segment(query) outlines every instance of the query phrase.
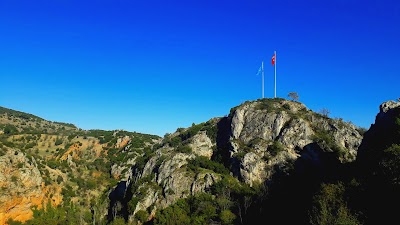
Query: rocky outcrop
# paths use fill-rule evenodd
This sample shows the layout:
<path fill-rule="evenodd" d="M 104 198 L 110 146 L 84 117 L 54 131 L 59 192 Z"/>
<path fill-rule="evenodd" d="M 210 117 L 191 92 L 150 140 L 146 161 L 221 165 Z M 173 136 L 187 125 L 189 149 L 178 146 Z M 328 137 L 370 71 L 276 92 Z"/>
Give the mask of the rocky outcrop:
<path fill-rule="evenodd" d="M 134 160 L 136 159 L 130 159 L 126 164 L 122 165 L 117 164 L 113 164 L 111 167 L 111 171 L 110 172 L 112 177 L 121 181 L 128 181 L 132 176 L 132 170 L 129 168 L 134 164 Z"/>
<path fill-rule="evenodd" d="M 207 135 L 205 131 L 201 131 L 193 137 L 191 142 L 189 145 L 192 149 L 194 154 L 201 156 L 203 156 L 209 159 L 211 159 L 211 157 L 213 153 L 212 147 L 216 144 L 215 143 L 213 144 L 211 140 Z"/>
<path fill-rule="evenodd" d="M 116 144 L 116 148 L 121 148 L 127 145 L 131 140 L 132 139 L 128 136 L 126 136 L 118 138 Z"/>
<path fill-rule="evenodd" d="M 294 161 L 300 157 L 303 153 L 310 154 L 309 150 L 317 152 L 321 150 L 328 152 L 333 152 L 337 153 L 337 159 L 342 162 L 350 162 L 354 160 L 357 154 L 357 149 L 361 143 L 362 137 L 353 124 L 344 122 L 340 119 L 335 120 L 313 112 L 300 103 L 281 99 L 264 99 L 260 101 L 248 102 L 231 111 L 231 136 L 230 140 L 231 146 L 231 156 L 240 159 L 240 168 L 239 176 L 245 182 L 251 185 L 255 182 L 259 183 L 269 179 L 274 172 L 273 169 L 275 164 L 282 164 L 289 161 Z M 275 142 L 282 144 L 282 147 L 277 154 L 273 146 Z M 315 142 L 319 142 L 318 145 L 310 145 Z M 319 161 L 318 157 L 313 160 Z M 320 154 L 312 154 L 317 156 Z"/>
<path fill-rule="evenodd" d="M 0 156 L 0 188 L 1 192 L 0 197 L 0 224 L 6 224 L 7 220 L 12 219 L 16 221 L 25 222 L 33 217 L 33 213 L 31 208 L 35 206 L 40 208 L 50 200 L 53 205 L 59 205 L 62 199 L 60 195 L 61 189 L 58 187 L 45 186 L 44 182 L 33 157 L 28 159 L 25 154 L 18 150 L 14 149 L 8 149 L 4 155 Z"/>
<path fill-rule="evenodd" d="M 383 153 L 383 150 L 389 147 L 393 144 L 400 144 L 400 135 L 398 131 L 400 128 L 400 102 L 388 101 L 381 104 L 379 108 L 379 112 L 376 117 L 375 123 L 371 125 L 370 129 L 364 134 L 364 138 L 361 145 L 359 149 L 359 153 L 357 157 L 357 161 L 363 164 L 362 168 L 368 169 L 372 169 L 377 166 L 378 161 L 381 157 Z"/>

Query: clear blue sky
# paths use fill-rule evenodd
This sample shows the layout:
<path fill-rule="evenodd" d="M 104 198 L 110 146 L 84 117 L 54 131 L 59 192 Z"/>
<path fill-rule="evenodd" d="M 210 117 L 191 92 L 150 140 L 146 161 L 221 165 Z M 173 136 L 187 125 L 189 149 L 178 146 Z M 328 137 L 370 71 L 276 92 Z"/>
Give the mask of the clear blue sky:
<path fill-rule="evenodd" d="M 273 50 L 277 50 L 277 96 L 287 98 L 288 92 L 297 92 L 305 105 L 316 112 L 324 108 L 330 109 L 331 117 L 344 119 L 362 127 L 369 128 L 379 110 L 379 105 L 386 100 L 395 100 L 400 97 L 400 1 L 374 0 L 290 1 L 286 0 L 262 1 L 239 0 L 235 1 L 206 0 L 198 1 L 185 0 L 179 1 L 130 0 L 88 1 L 60 0 L 54 1 L 0 0 L 0 106 L 34 114 L 49 120 L 72 123 L 83 129 L 120 129 L 160 135 L 173 132 L 179 127 L 187 127 L 194 123 L 204 122 L 211 118 L 227 115 L 231 108 L 246 101 L 261 98 L 261 76 L 256 75 L 262 61 L 265 60 L 265 97 L 273 98 L 273 68 L 271 61 Z"/>

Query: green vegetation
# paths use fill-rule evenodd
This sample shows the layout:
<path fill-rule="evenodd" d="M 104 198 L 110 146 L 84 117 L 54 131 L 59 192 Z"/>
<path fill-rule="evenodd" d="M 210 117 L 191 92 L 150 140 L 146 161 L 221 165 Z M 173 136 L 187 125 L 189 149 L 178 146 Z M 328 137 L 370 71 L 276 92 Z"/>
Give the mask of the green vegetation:
<path fill-rule="evenodd" d="M 142 222 L 143 223 L 147 222 L 149 215 L 149 213 L 147 211 L 143 210 L 139 210 L 135 215 L 135 219 Z"/>
<path fill-rule="evenodd" d="M 341 183 L 336 184 L 322 184 L 320 189 L 318 193 L 313 197 L 313 207 L 310 214 L 310 224 L 315 225 L 325 225 L 338 224 L 357 225 L 361 224 L 358 220 L 354 213 L 351 212 L 346 203 L 347 201 L 345 198 L 345 186 Z"/>
<path fill-rule="evenodd" d="M 69 123 L 57 122 L 52 122 L 55 124 L 62 125 L 64 127 L 68 127 L 76 129 L 78 128 L 73 124 Z"/>
<path fill-rule="evenodd" d="M 11 135 L 16 134 L 18 133 L 18 129 L 13 125 L 8 124 L 3 127 L 3 131 L 5 135 Z"/>
<path fill-rule="evenodd" d="M 153 222 L 158 225 L 165 224 L 209 224 L 209 221 L 214 221 L 219 222 L 222 224 L 239 224 L 240 222 L 239 218 L 244 216 L 247 213 L 245 212 L 253 200 L 251 196 L 255 196 L 256 190 L 242 184 L 231 178 L 223 177 L 219 182 L 215 183 L 211 189 L 211 193 L 199 193 L 184 199 L 179 200 L 174 204 L 157 212 L 157 213 Z"/>
<path fill-rule="evenodd" d="M 379 163 L 379 166 L 382 172 L 385 176 L 384 177 L 387 183 L 394 187 L 399 188 L 400 188 L 400 145 L 398 144 L 393 144 L 388 148 L 383 151 L 383 154 L 381 159 Z"/>
<path fill-rule="evenodd" d="M 339 158 L 343 158 L 346 154 L 346 151 L 337 144 L 332 134 L 327 131 L 321 129 L 316 132 L 312 138 L 314 142 L 318 143 L 322 149 L 334 152 Z"/>
<path fill-rule="evenodd" d="M 23 224 L 26 225 L 44 225 L 42 224 L 51 225 L 71 225 L 84 224 L 82 223 L 88 224 L 92 223 L 92 216 L 89 209 L 82 207 L 74 205 L 69 205 L 57 207 L 53 207 L 49 201 L 45 208 L 39 209 L 33 207 L 33 219 L 26 221 L 28 222 L 22 223 L 16 221 L 10 220 L 6 222 L 11 225 Z"/>
<path fill-rule="evenodd" d="M 31 165 L 37 165 L 45 185 L 61 185 L 61 192 L 63 199 L 62 205 L 56 207 L 48 206 L 42 210 L 34 209 L 34 218 L 24 224 L 92 224 L 96 216 L 96 224 L 107 224 L 106 218 L 101 219 L 92 209 L 98 202 L 107 200 L 107 191 L 113 188 L 118 182 L 114 177 L 110 176 L 111 164 L 123 164 L 131 158 L 137 157 L 142 167 L 154 153 L 151 149 L 155 140 L 160 140 L 159 136 L 119 130 L 115 131 L 93 130 L 86 131 L 77 128 L 72 124 L 47 121 L 31 115 L 0 108 L 0 115 L 6 123 L 0 125 L 0 129 L 3 133 L 0 137 L 0 156 L 6 154 L 8 148 L 19 149 L 28 158 Z M 131 139 L 127 146 L 120 147 L 116 141 L 127 136 Z M 14 175 L 9 179 L 16 184 L 20 182 L 19 177 Z M 19 169 L 24 169 L 24 165 L 21 161 L 14 165 Z M 143 220 L 145 214 L 141 213 L 136 217 Z M 15 221 L 9 221 L 10 224 L 21 224 Z M 154 187 L 159 185 L 150 182 L 149 185 Z M 116 218 L 112 223 L 121 222 Z M 5 192 L 10 189 L 2 188 Z M 55 193 L 50 192 L 50 197 Z M 65 159 L 67 152 L 69 156 Z M 130 168 L 126 168 L 124 173 Z"/>
<path fill-rule="evenodd" d="M 0 114 L 8 114 L 6 115 L 10 116 L 23 119 L 26 120 L 40 121 L 43 120 L 43 119 L 34 115 L 18 111 L 9 109 L 2 107 L 0 107 Z"/>
<path fill-rule="evenodd" d="M 268 151 L 273 157 L 279 154 L 279 152 L 281 152 L 285 150 L 285 148 L 283 144 L 278 141 L 275 141 L 271 144 L 273 145 L 268 146 Z"/>
<path fill-rule="evenodd" d="M 180 128 L 176 129 L 178 130 L 176 131 L 180 133 L 176 136 L 170 137 L 167 136 L 165 140 L 164 139 L 164 144 L 167 144 L 172 147 L 176 147 L 182 144 L 182 143 L 186 143 L 187 141 L 188 140 L 197 134 L 201 131 L 205 131 L 207 136 L 214 142 L 216 142 L 217 135 L 218 129 L 216 125 L 216 123 L 211 120 L 210 121 L 198 124 L 192 124 L 192 126 L 186 129 Z"/>
<path fill-rule="evenodd" d="M 55 140 L 55 145 L 58 146 L 62 144 L 63 142 L 63 140 L 58 138 Z"/>
<path fill-rule="evenodd" d="M 195 158 L 188 161 L 188 168 L 193 171 L 197 172 L 201 171 L 198 169 L 202 168 L 211 170 L 217 173 L 224 174 L 229 174 L 229 170 L 221 164 L 217 162 L 209 160 L 209 159 L 203 156 L 199 156 Z"/>
<path fill-rule="evenodd" d="M 182 146 L 183 145 L 179 145 L 176 149 L 177 152 L 184 153 L 188 154 L 192 152 L 192 148 L 190 146 L 186 145 Z"/>
<path fill-rule="evenodd" d="M 286 100 L 282 98 L 264 98 L 260 100 L 259 99 L 256 109 L 259 110 L 266 110 L 269 112 L 276 112 L 281 110 L 280 104 L 283 100 L 284 101 Z"/>

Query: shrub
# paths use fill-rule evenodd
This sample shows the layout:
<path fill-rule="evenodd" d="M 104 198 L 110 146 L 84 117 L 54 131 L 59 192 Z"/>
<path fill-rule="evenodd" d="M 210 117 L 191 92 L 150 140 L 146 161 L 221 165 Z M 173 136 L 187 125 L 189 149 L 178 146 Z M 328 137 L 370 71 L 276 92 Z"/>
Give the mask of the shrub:
<path fill-rule="evenodd" d="M 390 184 L 399 187 L 400 185 L 400 145 L 394 144 L 392 146 L 384 150 L 382 157 L 382 158 L 379 163 L 380 168 L 383 174 L 383 178 L 387 180 Z"/>
<path fill-rule="evenodd" d="M 62 139 L 57 138 L 55 142 L 56 147 L 57 146 L 62 144 L 63 143 Z"/>
<path fill-rule="evenodd" d="M 57 178 L 57 182 L 59 185 L 62 181 L 63 183 L 63 178 L 59 175 Z"/>
<path fill-rule="evenodd" d="M 167 141 L 167 142 L 171 147 L 175 147 L 179 145 L 182 141 L 182 139 L 178 136 L 176 136 L 174 137 Z"/>
<path fill-rule="evenodd" d="M 212 161 L 207 158 L 203 156 L 199 156 L 195 158 L 190 160 L 189 159 L 188 165 L 189 169 L 194 170 L 192 171 L 197 171 L 199 167 L 207 169 L 214 171 L 218 173 L 225 174 L 229 174 L 229 171 L 224 165 L 214 161 Z"/>
<path fill-rule="evenodd" d="M 190 153 L 192 152 L 192 148 L 190 146 L 186 145 L 182 146 L 183 145 L 179 146 L 176 148 L 176 151 L 183 153 Z"/>
<path fill-rule="evenodd" d="M 280 152 L 284 151 L 285 149 L 285 148 L 280 142 L 276 141 L 274 141 L 273 144 L 268 147 L 268 149 L 269 153 L 273 156 L 275 156 Z"/>
<path fill-rule="evenodd" d="M 221 220 L 222 224 L 226 225 L 233 224 L 234 220 L 236 219 L 236 215 L 229 210 L 227 209 L 222 211 L 221 211 L 219 215 L 219 219 Z"/>
<path fill-rule="evenodd" d="M 344 149 L 343 149 L 338 145 L 333 137 L 333 135 L 330 135 L 329 132 L 325 131 L 318 131 L 320 132 L 316 132 L 312 137 L 312 138 L 314 142 L 318 143 L 321 148 L 326 151 L 326 150 L 334 152 L 338 157 L 343 157 L 346 153 Z"/>
<path fill-rule="evenodd" d="M 3 134 L 10 135 L 18 133 L 18 131 L 16 127 L 12 125 L 6 125 L 4 128 L 3 132 L 5 133 Z"/>
<path fill-rule="evenodd" d="M 147 211 L 143 210 L 139 210 L 135 215 L 135 217 L 137 220 L 143 222 L 141 223 L 147 222 L 148 218 L 149 215 L 148 215 Z"/>
<path fill-rule="evenodd" d="M 11 177 L 11 181 L 15 183 L 18 181 L 18 177 L 14 175 L 12 176 Z"/>
<path fill-rule="evenodd" d="M 126 223 L 125 224 L 125 219 L 121 217 L 115 217 L 113 221 L 108 224 L 111 225 L 125 225 Z"/>

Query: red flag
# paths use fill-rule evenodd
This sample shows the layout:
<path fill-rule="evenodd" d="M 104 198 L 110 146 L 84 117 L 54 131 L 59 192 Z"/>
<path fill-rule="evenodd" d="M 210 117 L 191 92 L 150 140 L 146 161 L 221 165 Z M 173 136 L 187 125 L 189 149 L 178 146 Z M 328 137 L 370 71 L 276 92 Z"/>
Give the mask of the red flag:
<path fill-rule="evenodd" d="M 274 52 L 274 55 L 272 57 L 271 63 L 274 67 L 275 63 L 276 55 Z"/>

